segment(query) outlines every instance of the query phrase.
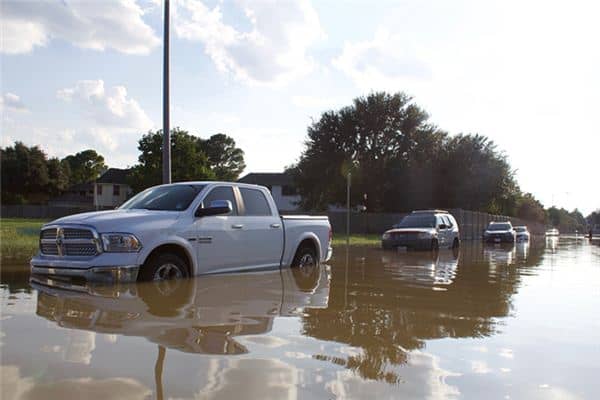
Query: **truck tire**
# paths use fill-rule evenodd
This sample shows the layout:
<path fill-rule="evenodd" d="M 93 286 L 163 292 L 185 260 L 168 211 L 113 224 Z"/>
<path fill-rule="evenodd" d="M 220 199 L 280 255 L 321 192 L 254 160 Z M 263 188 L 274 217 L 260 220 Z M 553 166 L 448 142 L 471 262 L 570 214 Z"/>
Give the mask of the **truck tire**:
<path fill-rule="evenodd" d="M 294 259 L 292 263 L 292 267 L 296 268 L 311 267 L 318 265 L 318 261 L 316 251 L 314 246 L 304 244 L 300 247 L 295 254 Z"/>
<path fill-rule="evenodd" d="M 162 253 L 151 257 L 142 267 L 139 273 L 138 280 L 141 281 L 160 281 L 164 280 L 185 278 L 189 277 L 187 265 L 179 256 L 171 253 Z"/>

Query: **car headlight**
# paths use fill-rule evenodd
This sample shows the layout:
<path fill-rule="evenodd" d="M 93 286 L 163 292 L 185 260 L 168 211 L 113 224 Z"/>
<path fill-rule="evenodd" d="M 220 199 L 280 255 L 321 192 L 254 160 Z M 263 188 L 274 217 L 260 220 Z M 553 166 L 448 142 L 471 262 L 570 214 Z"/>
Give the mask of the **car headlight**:
<path fill-rule="evenodd" d="M 101 235 L 102 240 L 103 244 L 103 248 L 105 252 L 137 252 L 142 248 L 140 241 L 133 234 L 121 233 L 106 233 Z"/>
<path fill-rule="evenodd" d="M 382 240 L 387 240 L 391 237 L 390 233 L 387 233 L 387 232 L 382 235 Z"/>

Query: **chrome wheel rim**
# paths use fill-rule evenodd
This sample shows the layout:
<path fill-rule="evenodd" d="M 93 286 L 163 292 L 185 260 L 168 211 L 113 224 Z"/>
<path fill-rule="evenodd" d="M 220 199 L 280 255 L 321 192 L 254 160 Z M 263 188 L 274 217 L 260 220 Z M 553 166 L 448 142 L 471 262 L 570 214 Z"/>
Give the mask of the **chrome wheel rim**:
<path fill-rule="evenodd" d="M 312 254 L 308 253 L 302 255 L 299 261 L 299 267 L 307 267 L 314 266 L 315 264 L 315 259 Z"/>
<path fill-rule="evenodd" d="M 179 279 L 183 277 L 182 271 L 174 264 L 168 263 L 160 266 L 155 272 L 153 278 L 154 281 L 161 281 L 175 279 Z"/>

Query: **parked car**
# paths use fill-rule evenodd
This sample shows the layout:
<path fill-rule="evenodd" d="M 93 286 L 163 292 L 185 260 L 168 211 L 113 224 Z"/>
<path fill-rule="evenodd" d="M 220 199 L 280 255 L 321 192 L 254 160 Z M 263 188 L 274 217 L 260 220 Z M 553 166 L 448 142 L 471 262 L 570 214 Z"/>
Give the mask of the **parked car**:
<path fill-rule="evenodd" d="M 382 237 L 382 246 L 384 249 L 403 248 L 414 250 L 436 250 L 440 248 L 458 248 L 460 244 L 459 226 L 452 215 L 446 211 L 440 210 L 421 210 L 412 212 L 403 218 L 400 223 L 384 233 Z"/>
<path fill-rule="evenodd" d="M 549 229 L 545 232 L 545 236 L 550 237 L 555 237 L 559 236 L 560 233 L 558 229 L 556 228 L 553 228 Z"/>
<path fill-rule="evenodd" d="M 510 221 L 506 222 L 490 222 L 483 235 L 483 239 L 485 242 L 498 243 L 515 243 L 517 234 Z"/>
<path fill-rule="evenodd" d="M 529 241 L 530 239 L 530 233 L 528 230 L 527 226 L 515 226 L 514 229 L 516 233 L 516 241 Z"/>
<path fill-rule="evenodd" d="M 303 267 L 327 260 L 332 256 L 331 242 L 332 234 L 328 217 L 294 216 L 280 216 L 268 189 L 261 186 L 238 183 L 218 182 L 183 182 L 152 187 L 135 196 L 115 210 L 77 214 L 56 220 L 41 227 L 39 253 L 31 259 L 31 272 L 35 275 L 48 275 L 107 282 L 146 280 L 162 280 L 211 273 L 277 268 L 281 266 Z"/>

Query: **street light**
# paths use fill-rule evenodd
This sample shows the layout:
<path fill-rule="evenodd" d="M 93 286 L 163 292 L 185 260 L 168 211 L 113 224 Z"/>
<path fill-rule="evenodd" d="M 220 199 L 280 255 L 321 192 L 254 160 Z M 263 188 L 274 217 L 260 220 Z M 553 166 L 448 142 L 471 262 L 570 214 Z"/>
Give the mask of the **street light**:
<path fill-rule="evenodd" d="M 164 29 L 163 52 L 163 160 L 162 164 L 163 174 L 163 184 L 171 183 L 171 147 L 170 138 L 169 115 L 170 110 L 169 107 L 169 0 L 164 0 Z"/>

